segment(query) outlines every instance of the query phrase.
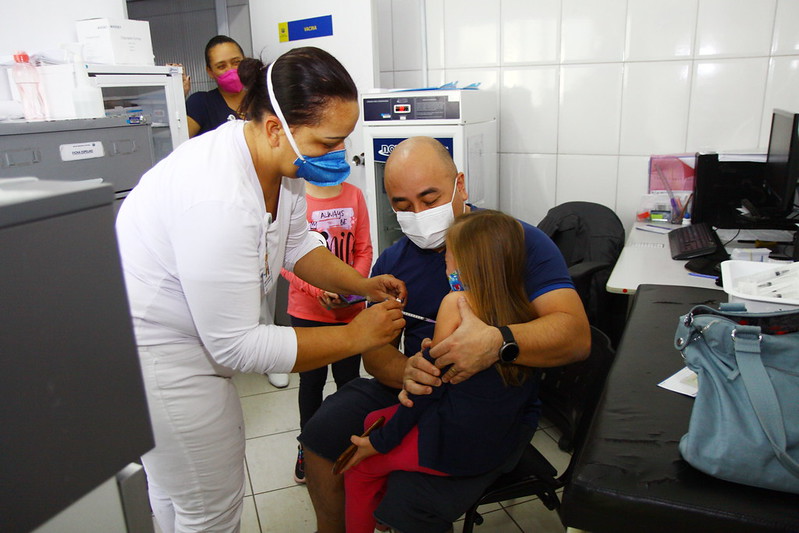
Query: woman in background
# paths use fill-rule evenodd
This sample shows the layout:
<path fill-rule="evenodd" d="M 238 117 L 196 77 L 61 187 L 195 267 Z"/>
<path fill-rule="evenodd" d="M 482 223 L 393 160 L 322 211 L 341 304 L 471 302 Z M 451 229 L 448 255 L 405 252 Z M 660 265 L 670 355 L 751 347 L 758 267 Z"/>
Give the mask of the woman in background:
<path fill-rule="evenodd" d="M 245 93 L 237 68 L 245 56 L 243 50 L 237 42 L 228 36 L 218 35 L 209 40 L 205 48 L 206 71 L 209 77 L 217 82 L 218 88 L 210 91 L 200 91 L 190 95 L 186 103 L 189 138 L 212 130 L 228 121 L 245 118 L 239 109 Z"/>

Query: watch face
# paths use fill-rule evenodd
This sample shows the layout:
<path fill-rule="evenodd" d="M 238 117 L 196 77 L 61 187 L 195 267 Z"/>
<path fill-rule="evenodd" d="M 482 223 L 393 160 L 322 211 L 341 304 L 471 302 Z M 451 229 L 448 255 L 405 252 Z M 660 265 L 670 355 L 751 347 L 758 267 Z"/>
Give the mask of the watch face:
<path fill-rule="evenodd" d="M 513 343 L 507 343 L 501 348 L 500 353 L 500 360 L 503 362 L 510 363 L 515 361 L 519 354 L 519 348 L 517 344 Z"/>

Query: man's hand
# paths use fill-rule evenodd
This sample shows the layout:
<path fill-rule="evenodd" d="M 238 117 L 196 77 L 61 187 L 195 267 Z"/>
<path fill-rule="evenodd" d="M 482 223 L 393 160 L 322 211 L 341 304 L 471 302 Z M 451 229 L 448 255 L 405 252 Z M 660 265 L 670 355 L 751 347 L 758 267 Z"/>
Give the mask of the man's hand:
<path fill-rule="evenodd" d="M 363 289 L 359 294 L 366 296 L 370 302 L 380 302 L 390 298 L 404 302 L 407 296 L 407 291 L 404 282 L 389 274 L 385 274 L 369 278 L 365 278 Z"/>
<path fill-rule="evenodd" d="M 358 447 L 355 453 L 352 457 L 339 472 L 343 473 L 360 463 L 363 460 L 378 453 L 371 444 L 369 437 L 361 437 L 357 435 L 352 435 L 350 441 Z"/>
<path fill-rule="evenodd" d="M 453 364 L 452 368 L 441 377 L 442 381 L 456 384 L 464 381 L 476 373 L 485 369 L 497 362 L 499 349 L 502 345 L 502 337 L 498 328 L 488 325 L 479 319 L 472 311 L 465 297 L 461 296 L 458 300 L 458 306 L 461 318 L 461 323 L 451 335 L 440 342 L 430 350 L 430 356 L 435 359 L 435 366 L 441 369 Z"/>
<path fill-rule="evenodd" d="M 400 403 L 407 407 L 412 407 L 413 403 L 408 396 L 408 393 L 419 395 L 431 394 L 433 386 L 441 386 L 441 380 L 439 378 L 441 371 L 422 356 L 420 352 L 407 359 L 403 377 L 403 389 L 398 396 Z M 422 343 L 422 349 L 429 347 L 431 343 L 430 339 L 424 339 Z"/>

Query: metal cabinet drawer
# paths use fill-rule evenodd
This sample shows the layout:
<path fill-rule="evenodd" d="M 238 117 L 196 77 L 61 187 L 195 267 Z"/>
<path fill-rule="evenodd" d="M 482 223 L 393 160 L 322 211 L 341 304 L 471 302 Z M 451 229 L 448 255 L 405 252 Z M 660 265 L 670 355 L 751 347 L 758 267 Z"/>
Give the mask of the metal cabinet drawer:
<path fill-rule="evenodd" d="M 34 176 L 41 179 L 74 181 L 99 178 L 111 184 L 116 192 L 128 191 L 137 184 L 142 174 L 154 166 L 151 124 L 147 121 L 131 125 L 125 118 L 102 118 L 96 119 L 32 122 L 0 123 L 0 177 Z"/>

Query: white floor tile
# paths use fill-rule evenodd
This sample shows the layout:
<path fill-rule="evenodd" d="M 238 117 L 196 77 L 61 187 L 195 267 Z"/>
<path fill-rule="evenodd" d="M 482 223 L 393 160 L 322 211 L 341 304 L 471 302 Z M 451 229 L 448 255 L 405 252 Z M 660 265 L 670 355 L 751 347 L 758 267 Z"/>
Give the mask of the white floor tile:
<path fill-rule="evenodd" d="M 298 389 L 285 389 L 281 391 L 243 397 L 241 401 L 245 424 L 245 438 L 252 438 L 299 429 Z"/>
<path fill-rule="evenodd" d="M 561 523 L 556 511 L 550 511 L 539 501 L 530 501 L 516 505 L 505 507 L 505 510 L 520 528 L 520 530 L 526 533 L 563 533 L 566 529 Z"/>
<path fill-rule="evenodd" d="M 261 533 L 261 527 L 259 522 L 254 499 L 251 495 L 244 498 L 240 533 Z"/>
<path fill-rule="evenodd" d="M 305 486 L 295 486 L 286 489 L 263 493 L 255 496 L 255 502 L 263 533 L 275 532 L 284 533 L 307 533 L 315 530 L 316 522 L 312 505 Z"/>
<path fill-rule="evenodd" d="M 250 439 L 246 440 L 246 454 L 250 477 L 254 494 L 295 486 L 296 484 L 293 479 L 293 472 L 297 455 L 297 440 L 298 430 Z"/>

